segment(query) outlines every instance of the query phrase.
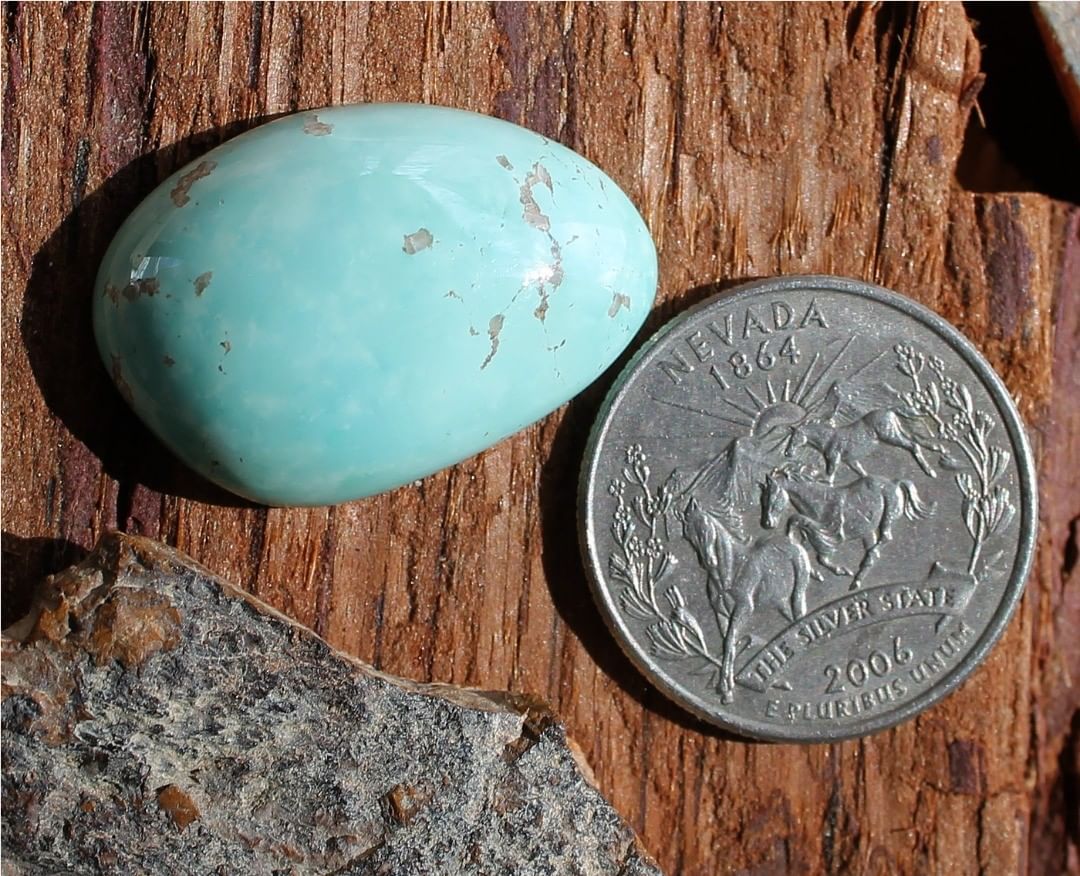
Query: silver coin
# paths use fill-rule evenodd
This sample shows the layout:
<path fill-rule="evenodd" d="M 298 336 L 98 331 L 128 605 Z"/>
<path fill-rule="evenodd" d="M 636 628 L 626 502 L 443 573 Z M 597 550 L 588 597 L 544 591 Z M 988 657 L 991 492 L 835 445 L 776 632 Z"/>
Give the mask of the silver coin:
<path fill-rule="evenodd" d="M 1030 569 L 1037 520 L 1034 466 L 1024 426 L 1007 390 L 982 356 L 958 331 L 920 304 L 876 286 L 834 277 L 805 275 L 753 282 L 694 307 L 665 325 L 630 362 L 608 395 L 589 441 L 580 490 L 582 548 L 595 595 L 611 630 L 631 659 L 658 687 L 696 715 L 743 735 L 772 740 L 826 741 L 873 733 L 911 717 L 947 695 L 978 665 L 1006 627 Z"/>

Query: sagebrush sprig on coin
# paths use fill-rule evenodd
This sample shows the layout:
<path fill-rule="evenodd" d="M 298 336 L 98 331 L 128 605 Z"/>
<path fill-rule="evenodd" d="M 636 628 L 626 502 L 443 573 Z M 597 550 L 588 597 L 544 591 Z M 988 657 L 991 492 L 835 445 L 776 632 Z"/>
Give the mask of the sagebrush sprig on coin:
<path fill-rule="evenodd" d="M 667 548 L 667 518 L 678 489 L 678 474 L 674 470 L 654 494 L 649 482 L 651 474 L 646 455 L 638 443 L 626 447 L 626 465 L 622 472 L 622 480 L 612 479 L 607 490 L 617 502 L 610 529 L 620 550 L 609 555 L 609 571 L 612 578 L 624 585 L 620 593 L 620 603 L 626 614 L 643 621 L 656 621 L 647 630 L 654 654 L 672 659 L 700 658 L 717 669 L 722 663 L 709 650 L 700 624 L 687 607 L 685 599 L 677 585 L 670 586 L 663 594 L 670 608 L 665 612 L 657 600 L 657 587 L 679 561 Z M 636 532 L 638 522 L 648 530 L 645 540 Z M 637 493 L 627 502 L 628 486 Z"/>
<path fill-rule="evenodd" d="M 912 381 L 913 391 L 900 393 L 900 397 L 914 415 L 929 417 L 937 427 L 937 436 L 958 448 L 968 460 L 972 471 L 958 471 L 963 464 L 948 454 L 942 461 L 943 466 L 955 471 L 954 479 L 963 497 L 962 512 L 965 526 L 974 541 L 967 572 L 974 574 L 985 542 L 995 533 L 1004 529 L 1015 514 L 1008 487 L 997 482 L 1007 469 L 1011 454 L 1002 447 L 991 445 L 988 439 L 995 423 L 988 414 L 975 408 L 972 395 L 968 388 L 945 374 L 943 360 L 936 356 L 930 357 L 908 345 L 896 344 L 897 369 Z M 926 368 L 937 378 L 921 382 L 919 377 Z M 953 411 L 951 417 L 942 412 L 942 404 Z"/>

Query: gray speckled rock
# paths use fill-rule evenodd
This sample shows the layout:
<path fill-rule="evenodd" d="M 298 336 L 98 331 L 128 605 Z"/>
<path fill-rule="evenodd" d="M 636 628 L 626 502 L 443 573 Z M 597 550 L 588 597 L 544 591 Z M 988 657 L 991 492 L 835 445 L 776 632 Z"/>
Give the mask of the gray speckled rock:
<path fill-rule="evenodd" d="M 658 872 L 625 824 L 585 778 L 561 727 L 540 705 L 507 695 L 414 684 L 389 677 L 330 649 L 322 640 L 167 548 L 143 539 L 110 534 L 85 562 L 51 579 L 39 611 L 4 639 L 2 723 L 4 873 L 67 873 L 642 874 Z"/>

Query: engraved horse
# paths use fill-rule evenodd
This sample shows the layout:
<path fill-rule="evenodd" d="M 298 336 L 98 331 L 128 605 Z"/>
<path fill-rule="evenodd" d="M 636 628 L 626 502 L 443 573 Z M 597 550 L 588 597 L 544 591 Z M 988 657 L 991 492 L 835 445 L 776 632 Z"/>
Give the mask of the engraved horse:
<path fill-rule="evenodd" d="M 827 478 L 831 484 L 841 461 L 862 477 L 868 475 L 861 461 L 880 444 L 901 448 L 911 454 L 924 473 L 931 477 L 938 476 L 924 455 L 924 450 L 944 453 L 944 448 L 927 435 L 919 435 L 910 420 L 891 408 L 873 409 L 847 425 L 835 425 L 838 412 L 846 403 L 843 391 L 835 384 L 822 402 L 834 404 L 831 415 L 822 420 L 801 422 L 794 425 L 786 450 L 788 457 L 793 456 L 800 447 L 809 446 L 818 451 L 825 461 Z"/>
<path fill-rule="evenodd" d="M 769 533 L 755 540 L 741 538 L 733 532 L 739 525 L 735 519 L 704 510 L 696 498 L 691 498 L 685 508 L 676 515 L 683 523 L 683 535 L 693 547 L 707 575 L 707 595 L 723 640 L 723 655 L 719 692 L 724 703 L 730 703 L 734 696 L 734 667 L 740 633 L 757 608 L 775 608 L 791 622 L 807 614 L 806 591 L 811 577 L 821 581 L 821 576 L 814 570 L 808 552 L 786 532 Z M 740 554 L 738 546 L 746 550 Z"/>
<path fill-rule="evenodd" d="M 782 514 L 790 505 L 794 508 L 785 531 L 798 530 L 806 536 L 822 565 L 835 574 L 853 579 L 850 589 L 857 589 L 883 548 L 892 538 L 892 526 L 901 515 L 912 521 L 926 519 L 934 514 L 935 502 L 924 504 L 913 481 L 894 480 L 871 475 L 862 477 L 850 484 L 837 487 L 816 479 L 816 472 L 805 468 L 786 466 L 773 470 L 766 479 L 763 520 L 768 529 L 778 526 Z M 856 573 L 837 564 L 832 555 L 851 539 L 861 539 L 864 552 Z"/>

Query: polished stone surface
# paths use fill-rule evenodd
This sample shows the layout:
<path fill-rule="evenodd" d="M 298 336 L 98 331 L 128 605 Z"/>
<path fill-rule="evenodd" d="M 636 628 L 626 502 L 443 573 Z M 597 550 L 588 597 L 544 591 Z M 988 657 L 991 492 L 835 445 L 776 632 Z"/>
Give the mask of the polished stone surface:
<path fill-rule="evenodd" d="M 119 389 L 150 428 L 192 468 L 233 492 L 267 504 L 308 505 L 335 503 L 387 490 L 466 458 L 553 410 L 593 381 L 627 345 L 650 310 L 656 287 L 656 249 L 635 207 L 611 180 L 581 156 L 533 132 L 490 117 L 422 104 L 375 104 L 331 108 L 284 117 L 223 144 L 170 177 L 131 214 L 112 243 L 98 274 L 93 323 L 101 355 Z"/>

